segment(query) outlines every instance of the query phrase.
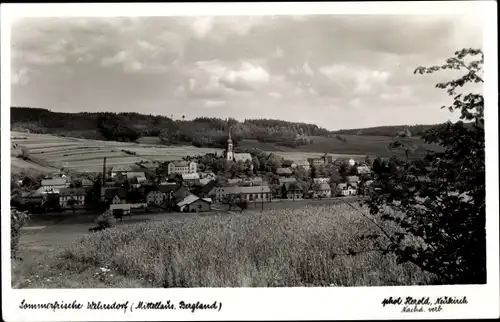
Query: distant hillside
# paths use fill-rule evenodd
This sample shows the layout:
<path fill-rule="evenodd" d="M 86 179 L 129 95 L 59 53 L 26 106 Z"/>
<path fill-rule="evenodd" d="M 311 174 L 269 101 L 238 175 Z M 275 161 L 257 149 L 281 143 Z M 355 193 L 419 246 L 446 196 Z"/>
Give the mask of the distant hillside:
<path fill-rule="evenodd" d="M 160 137 L 162 144 L 184 144 L 188 143 L 201 147 L 226 147 L 228 132 L 227 122 L 223 119 L 202 117 L 189 121 L 176 121 L 164 116 L 145 115 L 136 113 L 67 113 L 53 112 L 46 109 L 19 107 L 11 107 L 11 125 L 13 131 L 24 131 L 28 130 L 32 133 L 43 133 L 91 139 L 126 141 L 134 142 L 143 137 Z M 312 124 L 287 122 L 282 120 L 262 119 L 254 119 L 241 122 L 230 118 L 232 138 L 236 145 L 242 139 L 255 140 L 259 142 L 275 144 L 293 148 L 309 144 L 308 136 L 326 136 L 331 135 L 330 131 Z"/>
<path fill-rule="evenodd" d="M 198 147 L 206 147 L 223 148 L 227 147 L 228 128 L 226 120 L 202 117 L 187 121 L 181 120 L 176 121 L 164 116 L 145 115 L 136 113 L 111 113 L 107 112 L 97 113 L 67 113 L 53 112 L 46 109 L 19 107 L 11 107 L 11 127 L 13 131 L 23 131 L 89 139 L 135 142 L 172 145 L 183 144 L 191 144 Z M 386 148 L 391 139 L 406 126 L 386 126 L 363 129 L 357 129 L 330 131 L 313 124 L 298 123 L 269 119 L 249 119 L 242 122 L 230 118 L 231 134 L 235 147 L 246 148 L 257 148 L 267 151 L 290 151 L 367 154 L 392 154 Z M 432 125 L 415 125 L 409 127 L 423 153 L 427 147 L 417 137 L 424 131 L 432 127 Z"/>
<path fill-rule="evenodd" d="M 442 124 L 428 125 L 409 125 L 387 126 L 382 126 L 366 128 L 352 129 L 346 129 L 335 131 L 333 133 L 344 135 L 351 135 L 374 136 L 382 136 L 393 137 L 397 135 L 401 131 L 407 128 L 409 129 L 413 136 L 422 136 L 423 133 L 433 128 Z"/>

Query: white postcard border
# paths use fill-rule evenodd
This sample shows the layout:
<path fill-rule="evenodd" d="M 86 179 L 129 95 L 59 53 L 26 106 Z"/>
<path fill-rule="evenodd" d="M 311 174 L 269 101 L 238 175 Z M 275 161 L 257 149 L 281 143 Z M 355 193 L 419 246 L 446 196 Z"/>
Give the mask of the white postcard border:
<path fill-rule="evenodd" d="M 37 321 L 170 320 L 226 320 L 237 319 L 250 320 L 267 319 L 271 320 L 360 319 L 417 319 L 488 318 L 498 317 L 499 309 L 498 194 L 498 95 L 498 70 L 496 1 L 471 1 L 467 2 L 422 2 L 262 3 L 192 4 L 188 3 L 164 4 L 2 4 L 1 10 L 2 72 L 1 85 L 2 99 L 1 103 L 2 157 L 2 314 L 5 321 Z M 484 34 L 485 68 L 487 188 L 487 261 L 488 283 L 484 285 L 451 286 L 373 287 L 330 288 L 236 288 L 170 289 L 134 289 L 12 290 L 10 278 L 10 218 L 9 213 L 10 193 L 10 154 L 6 153 L 10 144 L 10 21 L 24 17 L 68 16 L 77 17 L 197 15 L 257 15 L 270 14 L 291 15 L 318 14 L 462 14 L 466 12 L 478 14 L 485 18 Z M 171 300 L 174 304 L 180 301 L 193 302 L 200 301 L 210 303 L 216 301 L 224 303 L 221 312 L 197 310 L 194 314 L 187 311 L 147 311 L 135 312 L 77 310 L 52 312 L 47 310 L 29 311 L 17 308 L 23 299 L 32 303 L 43 301 L 59 301 L 70 302 L 76 300 L 86 305 L 87 301 L 126 302 Z M 468 304 L 447 306 L 440 313 L 401 313 L 401 307 L 381 305 L 382 300 L 388 296 L 414 297 L 467 296 Z"/>

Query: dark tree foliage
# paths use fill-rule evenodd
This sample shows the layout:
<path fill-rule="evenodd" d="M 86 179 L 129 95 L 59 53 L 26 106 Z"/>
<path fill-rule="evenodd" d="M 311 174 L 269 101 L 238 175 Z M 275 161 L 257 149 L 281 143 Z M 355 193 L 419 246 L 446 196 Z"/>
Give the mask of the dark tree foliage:
<path fill-rule="evenodd" d="M 281 187 L 281 197 L 282 199 L 286 199 L 288 195 L 288 192 L 287 188 L 285 184 L 284 183 Z"/>
<path fill-rule="evenodd" d="M 234 146 L 237 147 L 241 140 L 256 140 L 284 146 L 293 147 L 311 143 L 306 136 L 328 136 L 330 132 L 313 124 L 299 123 L 268 119 L 238 121 L 234 119 L 225 120 L 215 118 L 201 117 L 190 120 L 175 121 L 167 117 L 162 116 L 144 115 L 136 113 L 112 113 L 108 112 L 92 113 L 64 113 L 52 112 L 46 109 L 19 107 L 11 107 L 11 121 L 13 130 L 28 130 L 33 133 L 50 133 L 59 135 L 79 137 L 89 139 L 101 139 L 133 142 L 142 137 L 158 137 L 163 144 L 192 144 L 199 147 L 227 148 L 228 125 L 231 126 L 231 132 Z"/>
<path fill-rule="evenodd" d="M 373 166 L 373 171 L 380 190 L 370 192 L 370 197 L 367 201 L 371 214 L 383 220 L 393 222 L 399 227 L 401 232 L 392 234 L 382 229 L 390 244 L 388 251 L 396 254 L 400 262 L 411 262 L 436 275 L 442 283 L 463 284 L 481 284 L 486 282 L 485 219 L 485 168 L 484 103 L 482 94 L 457 94 L 455 90 L 469 83 L 482 83 L 483 54 L 480 50 L 464 49 L 457 52 L 441 66 L 419 67 L 414 72 L 420 74 L 431 73 L 446 69 L 465 70 L 465 74 L 451 81 L 437 84 L 437 88 L 445 89 L 453 98 L 453 104 L 448 107 L 450 111 L 457 110 L 461 111 L 461 121 L 437 126 L 422 133 L 424 140 L 429 143 L 435 143 L 443 147 L 441 152 L 429 151 L 425 157 L 417 160 L 393 158 L 386 160 L 375 159 Z M 409 129 L 403 129 L 395 139 L 393 146 L 404 150 L 407 156 L 412 152 L 412 147 L 405 144 L 405 139 L 412 134 Z M 470 125 L 465 125 L 463 121 L 468 121 Z"/>

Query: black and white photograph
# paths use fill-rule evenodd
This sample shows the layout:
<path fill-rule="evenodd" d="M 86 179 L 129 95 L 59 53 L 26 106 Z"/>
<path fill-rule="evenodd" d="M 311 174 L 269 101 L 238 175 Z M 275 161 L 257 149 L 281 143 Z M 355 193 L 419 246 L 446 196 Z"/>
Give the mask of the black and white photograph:
<path fill-rule="evenodd" d="M 112 13 L 51 14 L 17 15 L 8 19 L 8 42 L 4 39 L 5 17 L 2 11 L 2 224 L 2 259 L 10 260 L 2 269 L 2 284 L 12 292 L 71 290 L 57 297 L 57 308 L 72 304 L 80 289 L 96 290 L 83 304 L 87 321 L 109 316 L 88 313 L 99 308 L 122 319 L 141 319 L 141 315 L 125 316 L 122 311 L 152 311 L 165 319 L 165 310 L 189 311 L 182 319 L 203 318 L 195 313 L 214 311 L 209 319 L 228 317 L 229 299 L 213 298 L 205 290 L 238 290 L 239 301 L 244 301 L 244 290 L 280 293 L 321 290 L 323 306 L 328 305 L 327 291 L 335 291 L 337 303 L 344 292 L 386 290 L 366 302 L 389 315 L 417 318 L 453 316 L 453 311 L 467 312 L 480 301 L 462 289 L 445 288 L 468 286 L 498 291 L 498 149 L 497 142 L 498 82 L 488 96 L 485 89 L 491 79 L 497 82 L 497 53 L 486 50 L 485 10 L 445 11 L 457 4 L 444 2 L 442 11 L 432 12 L 431 5 L 412 3 L 430 11 L 372 13 L 327 11 L 280 13 L 280 2 L 266 14 L 198 12 L 195 5 L 174 15 L 166 3 L 144 15 Z M 132 299 L 125 304 L 99 293 L 133 297 L 146 289 L 203 292 L 202 300 L 169 300 L 159 292 L 157 300 Z M 59 314 L 43 306 L 44 297 L 19 295 L 20 302 L 8 304 L 35 322 L 37 314 Z M 486 302 L 498 316 L 498 293 Z M 417 290 L 421 296 L 408 300 L 406 290 Z M 120 10 L 120 4 L 108 4 L 106 8 Z M 44 317 L 55 322 L 56 315 Z"/>

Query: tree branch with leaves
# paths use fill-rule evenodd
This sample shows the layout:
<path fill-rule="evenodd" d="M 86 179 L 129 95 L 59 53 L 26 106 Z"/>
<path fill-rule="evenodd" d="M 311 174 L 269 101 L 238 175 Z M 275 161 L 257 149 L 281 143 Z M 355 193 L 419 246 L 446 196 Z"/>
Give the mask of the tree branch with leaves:
<path fill-rule="evenodd" d="M 409 139 L 411 135 L 408 129 L 400 132 L 391 145 L 392 149 L 404 149 L 406 159 L 392 158 L 388 161 L 380 161 L 374 169 L 375 179 L 380 185 L 380 189 L 370 192 L 370 197 L 366 202 L 373 217 L 391 223 L 397 227 L 397 231 L 390 234 L 382 228 L 385 237 L 389 238 L 388 251 L 396 254 L 399 262 L 412 262 L 424 270 L 435 274 L 442 283 L 463 284 L 486 283 L 485 186 L 484 98 L 480 93 L 456 93 L 467 85 L 483 83 L 482 75 L 484 56 L 481 50 L 473 49 L 462 49 L 440 66 L 419 67 L 415 70 L 415 74 L 429 74 L 444 70 L 453 70 L 465 72 L 454 79 L 437 84 L 437 88 L 445 90 L 453 99 L 453 104 L 441 107 L 460 112 L 460 121 L 453 123 L 449 122 L 426 131 L 421 138 L 427 143 L 433 143 L 441 146 L 442 151 L 428 151 L 424 158 L 409 160 L 414 147 Z"/>

